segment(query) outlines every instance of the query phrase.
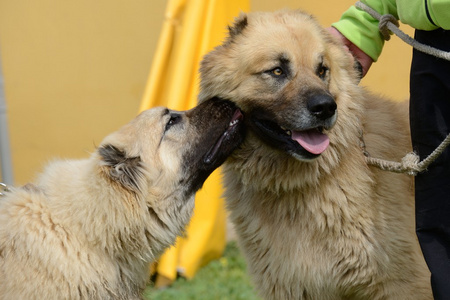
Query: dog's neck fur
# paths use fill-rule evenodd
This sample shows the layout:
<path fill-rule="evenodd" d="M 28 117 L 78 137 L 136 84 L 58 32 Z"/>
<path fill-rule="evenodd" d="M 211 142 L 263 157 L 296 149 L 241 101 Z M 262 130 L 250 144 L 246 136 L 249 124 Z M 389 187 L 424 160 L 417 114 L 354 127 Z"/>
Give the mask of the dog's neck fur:
<path fill-rule="evenodd" d="M 363 240 L 371 240 L 364 245 L 374 245 L 374 248 L 355 247 L 353 255 L 363 259 L 357 263 L 369 273 L 376 269 L 368 259 L 371 252 L 382 246 L 376 244 L 375 232 L 372 223 L 374 217 L 365 204 L 357 199 L 371 198 L 367 196 L 374 191 L 373 183 L 367 175 L 368 171 L 362 156 L 359 160 L 351 161 L 355 157 L 343 156 L 339 159 L 349 160 L 343 164 L 347 166 L 347 178 L 355 178 L 359 183 L 352 183 L 335 176 L 334 168 L 324 170 L 323 165 L 330 166 L 326 156 L 311 162 L 299 162 L 283 153 L 281 154 L 272 153 L 275 157 L 267 157 L 268 152 L 257 149 L 249 150 L 243 145 L 244 150 L 237 152 L 224 166 L 227 205 L 230 210 L 232 219 L 240 238 L 240 242 L 246 253 L 249 260 L 249 271 L 259 280 L 263 278 L 259 275 L 273 272 L 269 266 L 265 271 L 264 263 L 277 258 L 254 260 L 258 257 L 269 257 L 275 254 L 283 256 L 283 262 L 295 262 L 295 268 L 285 268 L 283 273 L 276 273 L 277 267 L 273 265 L 275 276 L 291 288 L 299 288 L 294 282 L 311 278 L 317 282 L 302 282 L 302 287 L 316 287 L 329 280 L 328 276 L 333 276 L 327 271 L 318 274 L 319 277 L 302 276 L 302 272 L 308 273 L 307 269 L 315 265 L 320 267 L 321 262 L 301 262 L 295 251 L 302 249 L 304 257 L 322 257 L 327 255 L 326 251 L 332 251 L 336 237 L 346 232 Z M 257 174 L 251 174 L 257 167 L 249 167 L 245 165 L 246 160 L 236 156 L 244 155 L 245 150 L 252 156 L 265 155 L 264 160 L 273 162 L 273 166 L 259 170 Z M 291 242 L 295 240 L 300 244 L 298 249 L 283 249 L 283 238 Z M 329 249 L 316 249 L 316 244 L 310 245 L 311 241 L 323 240 L 329 245 Z M 336 266 L 336 272 L 344 272 L 357 266 Z M 268 232 L 274 233 L 274 228 L 281 229 L 276 236 L 266 236 Z M 347 151 L 358 151 L 356 143 Z M 356 190 L 348 185 L 358 185 L 360 189 Z M 269 292 L 261 290 L 259 294 L 265 294 Z M 267 284 L 257 283 L 260 288 Z M 343 173 L 341 168 L 340 176 L 346 177 Z M 269 226 L 271 231 L 264 231 Z M 318 251 L 319 255 L 310 252 Z M 357 224 L 350 228 L 349 224 Z"/>
<path fill-rule="evenodd" d="M 64 230 L 69 229 L 75 231 L 68 235 L 77 239 L 69 241 L 76 248 L 90 249 L 88 255 L 97 260 L 102 260 L 106 269 L 115 266 L 123 270 L 133 271 L 121 274 L 121 278 L 105 279 L 109 285 L 120 284 L 138 295 L 145 286 L 149 270 L 148 263 L 154 261 L 166 248 L 174 243 L 177 236 L 181 235 L 192 214 L 194 203 L 193 196 L 186 200 L 165 201 L 163 197 L 158 200 L 167 203 L 179 203 L 179 207 L 166 207 L 157 211 L 148 206 L 147 198 L 153 193 L 160 193 L 147 186 L 141 193 L 119 190 L 125 188 L 119 184 L 113 183 L 107 175 L 103 174 L 95 154 L 90 159 L 74 161 L 56 161 L 47 167 L 47 176 L 45 181 L 38 181 L 38 188 L 44 192 L 48 200 L 47 206 L 58 207 L 49 211 L 57 211 L 59 215 L 50 215 L 46 216 L 55 226 Z M 70 185 L 62 187 L 68 191 L 66 198 L 59 194 L 51 188 L 66 184 L 70 181 Z M 85 204 L 80 199 L 89 199 L 96 202 L 95 206 Z M 83 220 L 83 223 L 69 223 L 73 220 Z M 177 197 L 177 193 L 173 193 L 164 197 Z M 93 191 L 97 187 L 102 187 L 103 191 Z M 84 169 L 84 173 L 74 171 Z M 98 181 L 107 181 L 106 185 Z M 99 270 L 99 274 L 108 273 Z M 120 267 L 127 264 L 127 268 Z M 147 224 L 146 228 L 141 226 Z M 64 175 L 65 179 L 61 180 Z"/>

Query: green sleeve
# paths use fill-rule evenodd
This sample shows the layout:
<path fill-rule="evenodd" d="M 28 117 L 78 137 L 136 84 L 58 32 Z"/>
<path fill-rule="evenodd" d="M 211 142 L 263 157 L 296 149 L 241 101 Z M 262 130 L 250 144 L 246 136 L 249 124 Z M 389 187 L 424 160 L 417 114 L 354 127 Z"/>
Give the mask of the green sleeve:
<path fill-rule="evenodd" d="M 390 14 L 404 23 L 421 30 L 433 30 L 439 28 L 450 30 L 450 0 L 360 0 L 375 10 L 382 15 L 386 14 Z M 344 13 L 339 21 L 331 25 L 340 31 L 343 35 L 375 61 L 376 61 L 381 53 L 384 44 L 384 40 L 379 32 L 378 26 L 379 22 L 367 13 L 352 6 Z"/>
<path fill-rule="evenodd" d="M 382 36 L 379 31 L 378 26 L 378 20 L 374 19 L 367 13 L 352 6 L 344 13 L 339 21 L 331 25 L 340 31 L 343 35 L 375 61 L 377 60 L 381 53 L 384 43 Z M 396 4 L 396 0 L 363 0 L 362 2 L 371 7 L 381 14 L 391 14 L 396 18 L 398 18 Z"/>
<path fill-rule="evenodd" d="M 450 30 L 450 0 L 423 0 L 419 1 L 403 0 L 397 0 L 398 11 L 400 20 L 404 23 L 408 24 L 417 29 L 426 30 L 433 30 L 440 27 L 446 30 Z"/>

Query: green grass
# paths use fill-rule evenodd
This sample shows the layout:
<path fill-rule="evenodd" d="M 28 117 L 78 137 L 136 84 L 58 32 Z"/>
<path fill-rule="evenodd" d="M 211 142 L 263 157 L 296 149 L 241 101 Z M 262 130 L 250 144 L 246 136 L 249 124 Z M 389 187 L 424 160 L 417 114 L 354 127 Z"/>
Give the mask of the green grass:
<path fill-rule="evenodd" d="M 246 271 L 246 263 L 235 242 L 230 242 L 226 247 L 223 257 L 219 260 L 213 261 L 206 266 L 199 270 L 195 277 L 191 280 L 187 280 L 183 278 L 177 279 L 169 288 L 162 290 L 156 290 L 149 285 L 144 294 L 144 299 L 161 300 L 255 300 L 259 300 L 254 290 Z"/>

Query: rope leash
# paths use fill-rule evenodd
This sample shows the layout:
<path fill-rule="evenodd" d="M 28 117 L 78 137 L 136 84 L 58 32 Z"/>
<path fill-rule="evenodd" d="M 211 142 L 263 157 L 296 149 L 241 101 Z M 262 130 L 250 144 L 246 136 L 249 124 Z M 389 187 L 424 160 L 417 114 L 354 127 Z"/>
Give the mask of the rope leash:
<path fill-rule="evenodd" d="M 5 196 L 6 191 L 7 192 L 10 192 L 10 190 L 6 184 L 0 182 L 0 197 Z"/>
<path fill-rule="evenodd" d="M 359 1 L 354 5 L 358 8 L 366 12 L 374 18 L 379 21 L 379 29 L 383 36 L 386 41 L 390 39 L 391 32 L 395 34 L 405 42 L 410 45 L 417 50 L 434 56 L 440 58 L 450 61 L 450 52 L 443 51 L 424 44 L 420 43 L 399 29 L 399 22 L 394 16 L 389 14 L 383 15 L 380 14 L 376 11 L 362 2 Z"/>
<path fill-rule="evenodd" d="M 400 173 L 405 173 L 409 175 L 416 175 L 420 172 L 424 171 L 443 152 L 450 143 L 450 134 L 448 134 L 441 144 L 428 156 L 423 160 L 421 162 L 419 157 L 416 153 L 412 152 L 405 155 L 400 162 L 395 162 L 371 157 L 365 149 L 364 141 L 361 134 L 364 155 L 366 156 L 366 164 L 377 167 L 382 170 Z M 389 40 L 392 32 L 405 42 L 410 45 L 415 49 L 430 55 L 450 61 L 450 52 L 443 51 L 420 43 L 399 29 L 399 21 L 391 14 L 382 15 L 362 2 L 359 1 L 354 5 L 358 8 L 366 12 L 379 21 L 379 29 L 384 39 Z"/>
<path fill-rule="evenodd" d="M 366 162 L 369 165 L 375 166 L 382 170 L 387 171 L 398 173 L 404 173 L 414 176 L 423 171 L 425 171 L 430 164 L 437 159 L 437 158 L 445 149 L 450 143 L 450 133 L 443 142 L 428 156 L 423 160 L 421 162 L 419 157 L 416 153 L 412 152 L 408 153 L 402 158 L 401 162 L 395 162 L 371 157 L 366 151 L 364 152 L 365 156 Z"/>

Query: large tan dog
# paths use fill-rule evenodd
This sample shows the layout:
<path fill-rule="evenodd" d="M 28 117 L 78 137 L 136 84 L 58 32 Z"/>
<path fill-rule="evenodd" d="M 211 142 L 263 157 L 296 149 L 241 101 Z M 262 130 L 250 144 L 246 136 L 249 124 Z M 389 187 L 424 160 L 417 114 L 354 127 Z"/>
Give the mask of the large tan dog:
<path fill-rule="evenodd" d="M 297 11 L 282 11 L 273 13 L 254 13 L 240 16 L 230 30 L 228 39 L 204 58 L 201 67 L 201 86 L 200 101 L 216 97 L 233 100 L 243 110 L 251 128 L 244 143 L 224 164 L 227 203 L 252 276 L 260 295 L 267 299 L 312 299 L 316 300 L 339 299 L 431 299 L 429 273 L 422 257 L 414 229 L 413 181 L 411 177 L 381 171 L 366 165 L 362 147 L 363 139 L 369 153 L 373 156 L 397 161 L 410 150 L 407 114 L 408 107 L 373 96 L 358 86 L 358 72 L 354 70 L 352 57 L 311 16 Z"/>
<path fill-rule="evenodd" d="M 243 139 L 242 113 L 229 101 L 209 101 L 188 112 L 177 112 L 162 108 L 155 108 L 144 112 L 118 131 L 105 138 L 98 149 L 88 160 L 58 161 L 48 166 L 35 185 L 30 185 L 7 192 L 5 197 L 0 199 L 0 299 L 103 299 L 139 299 L 148 278 L 148 263 L 156 258 L 167 247 L 172 244 L 188 222 L 194 207 L 194 194 L 213 170 L 218 167 Z"/>

